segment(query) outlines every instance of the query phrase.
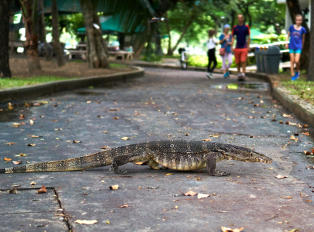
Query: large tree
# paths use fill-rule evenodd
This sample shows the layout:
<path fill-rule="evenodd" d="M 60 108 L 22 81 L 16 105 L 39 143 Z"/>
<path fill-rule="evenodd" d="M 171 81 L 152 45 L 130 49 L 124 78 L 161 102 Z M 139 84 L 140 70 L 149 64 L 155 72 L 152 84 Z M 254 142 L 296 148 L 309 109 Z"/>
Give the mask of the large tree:
<path fill-rule="evenodd" d="M 52 30 L 53 39 L 52 43 L 54 51 L 56 55 L 57 61 L 59 67 L 64 66 L 66 63 L 62 47 L 60 41 L 60 36 L 58 20 L 58 11 L 57 4 L 56 0 L 52 0 L 52 24 L 53 32 Z"/>
<path fill-rule="evenodd" d="M 22 13 L 25 27 L 26 31 L 26 35 L 25 48 L 27 49 L 26 53 L 28 58 L 28 62 L 29 72 L 35 72 L 42 69 L 41 68 L 41 67 L 39 59 L 38 48 L 38 39 L 36 33 L 35 26 L 36 14 L 37 4 L 37 0 L 20 0 L 20 1 L 22 8 Z"/>
<path fill-rule="evenodd" d="M 307 70 L 309 62 L 310 44 L 310 31 L 308 26 L 305 20 L 303 20 L 302 25 L 306 30 L 307 32 L 305 35 L 305 41 L 304 46 L 302 50 L 300 61 L 300 69 Z M 302 13 L 299 2 L 298 0 L 286 0 L 286 3 L 288 7 L 291 19 L 292 19 L 293 23 L 295 23 L 295 17 L 297 14 L 301 14 L 302 16 Z"/>
<path fill-rule="evenodd" d="M 107 50 L 107 46 L 105 42 L 102 37 L 102 32 L 98 14 L 97 15 L 96 9 L 98 1 L 84 0 L 80 0 L 83 13 L 85 21 L 85 31 L 87 38 L 87 46 L 88 50 L 87 55 L 87 59 L 89 68 L 105 68 L 109 67 L 109 63 Z"/>
<path fill-rule="evenodd" d="M 11 76 L 11 72 L 9 64 L 9 26 L 10 14 L 11 0 L 2 0 L 2 2 L 0 5 L 0 77 L 6 78 L 10 78 Z"/>
<path fill-rule="evenodd" d="M 307 73 L 307 81 L 314 81 L 314 33 L 311 33 L 310 38 L 310 46 L 309 59 L 309 63 Z M 312 9 L 310 13 L 311 15 L 311 21 L 309 22 L 311 26 L 311 28 L 314 28 L 314 0 L 311 0 L 311 3 Z"/>

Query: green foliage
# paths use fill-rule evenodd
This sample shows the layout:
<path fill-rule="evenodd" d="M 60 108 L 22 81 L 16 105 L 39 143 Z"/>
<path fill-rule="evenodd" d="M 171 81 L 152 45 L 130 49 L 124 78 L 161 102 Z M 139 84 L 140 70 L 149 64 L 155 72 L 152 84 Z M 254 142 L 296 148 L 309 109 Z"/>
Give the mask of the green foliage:
<path fill-rule="evenodd" d="M 70 78 L 51 76 L 38 76 L 36 77 L 27 77 L 29 78 L 22 77 L 18 77 L 6 78 L 4 79 L 0 78 L 0 89 L 3 89 L 17 87 L 30 85 L 34 85 L 38 84 L 43 83 L 54 81 L 65 80 L 72 79 L 74 78 Z"/>
<path fill-rule="evenodd" d="M 151 62 L 160 61 L 162 60 L 162 56 L 154 55 L 156 54 L 152 54 L 148 56 L 146 55 L 145 55 L 140 59 L 143 61 L 147 61 Z"/>

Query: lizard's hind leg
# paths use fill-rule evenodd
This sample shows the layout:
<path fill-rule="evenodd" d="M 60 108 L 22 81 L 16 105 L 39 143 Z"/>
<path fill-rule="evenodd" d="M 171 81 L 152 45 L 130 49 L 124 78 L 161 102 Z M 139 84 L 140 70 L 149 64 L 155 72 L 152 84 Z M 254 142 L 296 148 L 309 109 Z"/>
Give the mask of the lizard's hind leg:
<path fill-rule="evenodd" d="M 213 176 L 217 176 L 217 177 L 230 175 L 230 173 L 226 172 L 220 172 L 216 170 L 216 161 L 219 160 L 220 160 L 221 154 L 216 152 L 214 153 L 210 153 L 206 159 L 206 167 L 209 172 L 210 175 Z"/>
<path fill-rule="evenodd" d="M 110 171 L 112 170 L 115 172 L 113 173 L 120 174 L 125 174 L 128 172 L 125 170 L 118 170 L 119 165 L 120 166 L 128 163 L 130 158 L 131 158 L 130 155 L 121 155 L 117 156 L 113 159 L 112 164 L 110 170 Z"/>

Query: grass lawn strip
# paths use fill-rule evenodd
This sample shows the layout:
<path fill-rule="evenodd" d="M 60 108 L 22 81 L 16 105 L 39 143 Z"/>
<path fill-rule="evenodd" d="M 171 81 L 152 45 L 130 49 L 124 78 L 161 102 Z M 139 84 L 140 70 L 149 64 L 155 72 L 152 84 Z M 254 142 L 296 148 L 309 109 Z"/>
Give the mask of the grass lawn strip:
<path fill-rule="evenodd" d="M 21 77 L 3 78 L 5 79 L 0 78 L 0 89 L 5 89 L 9 88 L 25 86 L 30 85 L 35 85 L 48 82 L 64 80 L 75 79 L 75 78 L 62 77 L 50 76 L 37 76 L 33 77 L 29 77 L 25 78 L 26 77 Z"/>

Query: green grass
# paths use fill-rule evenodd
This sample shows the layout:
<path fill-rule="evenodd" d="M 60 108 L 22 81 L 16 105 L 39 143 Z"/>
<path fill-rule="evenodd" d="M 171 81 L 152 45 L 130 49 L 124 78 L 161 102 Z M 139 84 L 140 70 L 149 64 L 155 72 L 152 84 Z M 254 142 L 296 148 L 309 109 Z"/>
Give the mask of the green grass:
<path fill-rule="evenodd" d="M 288 89 L 289 90 L 290 90 L 293 95 L 297 95 L 301 98 L 307 101 L 312 104 L 314 104 L 314 82 L 310 81 L 307 82 L 304 78 L 294 81 L 290 81 L 292 80 L 286 81 L 282 81 L 282 85 Z"/>
<path fill-rule="evenodd" d="M 113 68 L 126 68 L 129 66 L 127 65 L 116 63 L 110 63 L 110 67 Z"/>
<path fill-rule="evenodd" d="M 52 76 L 39 76 L 35 77 L 20 77 L 4 78 L 6 79 L 0 78 L 0 89 L 5 89 L 14 87 L 18 87 L 30 85 L 34 85 L 38 84 L 43 83 L 54 81 L 64 80 L 75 79 L 73 78 L 58 77 Z"/>

